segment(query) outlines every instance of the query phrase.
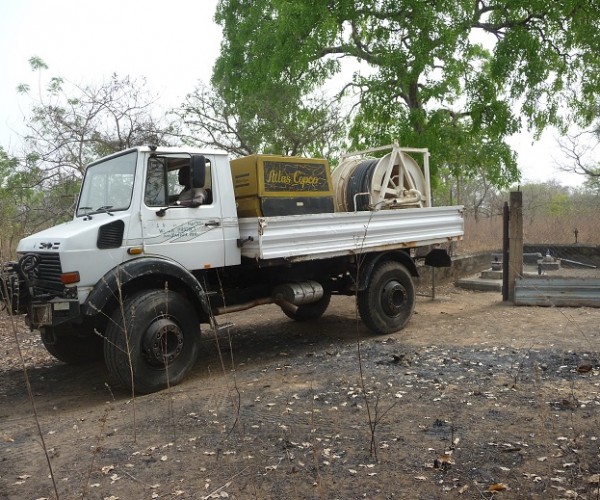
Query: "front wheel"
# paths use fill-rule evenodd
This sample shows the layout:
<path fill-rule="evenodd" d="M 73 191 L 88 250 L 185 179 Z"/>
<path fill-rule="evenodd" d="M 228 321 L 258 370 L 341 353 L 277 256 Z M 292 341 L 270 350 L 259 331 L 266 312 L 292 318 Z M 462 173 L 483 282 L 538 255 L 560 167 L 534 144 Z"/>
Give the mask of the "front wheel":
<path fill-rule="evenodd" d="M 125 300 L 122 308 L 118 307 L 112 316 L 106 331 L 104 354 L 106 365 L 110 373 L 119 383 L 137 393 L 147 394 L 179 383 L 193 366 L 198 356 L 200 337 L 199 321 L 190 302 L 180 294 L 165 290 L 154 290 L 141 292 Z"/>
<path fill-rule="evenodd" d="M 82 365 L 94 362 L 102 359 L 102 350 L 103 340 L 101 336 L 90 329 L 83 326 L 69 325 L 61 325 L 54 327 L 40 327 L 41 339 L 46 349 L 52 356 L 61 361 L 73 365 Z"/>
<path fill-rule="evenodd" d="M 414 284 L 410 275 L 404 266 L 394 261 L 384 261 L 375 266 L 365 290 L 359 292 L 357 296 L 358 308 L 361 318 L 369 329 L 378 334 L 388 334 L 403 329 L 413 314 L 415 303 L 415 293 Z"/>

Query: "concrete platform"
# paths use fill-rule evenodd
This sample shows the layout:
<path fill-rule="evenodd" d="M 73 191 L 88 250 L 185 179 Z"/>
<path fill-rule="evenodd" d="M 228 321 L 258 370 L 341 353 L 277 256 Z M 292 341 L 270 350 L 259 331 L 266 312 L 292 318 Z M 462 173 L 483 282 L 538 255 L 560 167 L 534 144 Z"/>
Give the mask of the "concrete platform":
<path fill-rule="evenodd" d="M 500 270 L 487 269 L 483 271 L 478 275 L 474 275 L 459 279 L 454 285 L 460 288 L 478 291 L 487 291 L 502 292 L 502 271 Z M 532 277 L 537 276 L 537 273 L 529 272 L 525 272 L 523 276 Z M 537 269 L 532 266 L 524 266 L 529 270 Z"/>
<path fill-rule="evenodd" d="M 492 280 L 502 280 L 502 271 L 488 270 L 481 272 L 480 277 L 481 279 Z"/>
<path fill-rule="evenodd" d="M 455 282 L 455 286 L 465 289 L 477 291 L 502 292 L 502 280 L 494 279 L 487 279 L 479 277 L 479 275 L 463 278 Z"/>

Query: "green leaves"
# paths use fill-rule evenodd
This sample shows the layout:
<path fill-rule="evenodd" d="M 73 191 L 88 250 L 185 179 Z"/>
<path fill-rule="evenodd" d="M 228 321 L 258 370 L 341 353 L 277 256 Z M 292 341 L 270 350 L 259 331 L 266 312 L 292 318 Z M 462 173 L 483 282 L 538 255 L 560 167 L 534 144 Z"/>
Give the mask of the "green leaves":
<path fill-rule="evenodd" d="M 29 62 L 31 69 L 35 71 L 38 70 L 47 70 L 48 68 L 47 64 L 39 57 L 37 56 L 32 56 L 29 60 Z"/>
<path fill-rule="evenodd" d="M 415 0 L 388 1 L 322 0 L 259 0 L 252 2 L 237 0 L 220 0 L 215 19 L 225 30 L 221 53 L 214 68 L 213 83 L 224 100 L 248 120 L 259 117 L 267 104 L 278 109 L 301 108 L 305 99 L 321 87 L 331 85 L 331 77 L 342 74 L 343 96 L 352 114 L 349 135 L 354 147 L 382 145 L 398 139 L 404 145 L 431 148 L 434 163 L 466 176 L 483 168 L 496 183 L 501 186 L 518 178 L 514 156 L 504 139 L 523 128 L 539 132 L 549 125 L 561 126 L 571 119 L 583 125 L 593 119 L 592 105 L 600 90 L 600 10 L 584 0 L 560 0 L 550 3 L 542 0 L 524 0 L 473 2 L 469 0 L 426 2 Z"/>
<path fill-rule="evenodd" d="M 63 90 L 62 89 L 62 88 L 64 81 L 62 78 L 58 77 L 52 77 L 47 87 L 47 91 L 52 94 L 56 94 Z"/>
<path fill-rule="evenodd" d="M 216 106 L 203 101 L 204 94 L 201 88 L 188 96 L 185 115 L 186 123 L 198 122 L 197 117 L 204 116 L 204 126 L 195 127 L 201 134 L 203 144 L 227 145 L 226 149 L 236 154 L 252 152 L 271 152 L 281 154 L 316 154 L 320 156 L 330 149 L 332 144 L 340 142 L 344 116 L 336 112 L 339 107 L 319 89 L 320 84 L 340 69 L 339 61 L 322 52 L 323 47 L 333 42 L 337 31 L 337 23 L 327 1 L 319 0 L 298 2 L 258 0 L 253 2 L 236 0 L 219 3 L 215 18 L 223 27 L 224 35 L 221 54 L 214 67 L 212 83 Z M 208 122 L 218 130 L 217 135 L 209 130 Z M 220 111 L 224 113 L 225 120 L 218 120 Z"/>

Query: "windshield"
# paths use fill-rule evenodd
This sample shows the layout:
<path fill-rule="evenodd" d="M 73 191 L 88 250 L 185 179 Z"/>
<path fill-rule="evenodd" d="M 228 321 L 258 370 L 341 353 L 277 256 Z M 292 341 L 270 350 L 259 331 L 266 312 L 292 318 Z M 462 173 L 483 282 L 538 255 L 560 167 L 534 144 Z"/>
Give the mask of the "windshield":
<path fill-rule="evenodd" d="M 137 158 L 137 151 L 132 151 L 127 153 L 96 164 L 90 165 L 86 170 L 76 216 L 83 216 L 101 212 L 111 212 L 125 210 L 129 208 L 132 196 L 135 170 Z"/>

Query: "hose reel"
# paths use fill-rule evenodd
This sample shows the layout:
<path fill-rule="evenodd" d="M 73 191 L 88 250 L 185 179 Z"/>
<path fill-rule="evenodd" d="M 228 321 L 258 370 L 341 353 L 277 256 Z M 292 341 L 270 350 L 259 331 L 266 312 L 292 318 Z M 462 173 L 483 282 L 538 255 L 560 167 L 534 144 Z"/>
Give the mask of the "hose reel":
<path fill-rule="evenodd" d="M 345 156 L 332 174 L 336 211 L 341 212 L 363 211 L 400 208 L 418 208 L 431 205 L 430 196 L 428 159 L 429 153 L 426 149 L 402 148 L 394 145 Z M 424 157 L 424 173 L 418 163 L 406 152 L 413 152 L 422 153 Z M 381 158 L 373 158 L 364 154 L 391 148 L 393 150 Z"/>

